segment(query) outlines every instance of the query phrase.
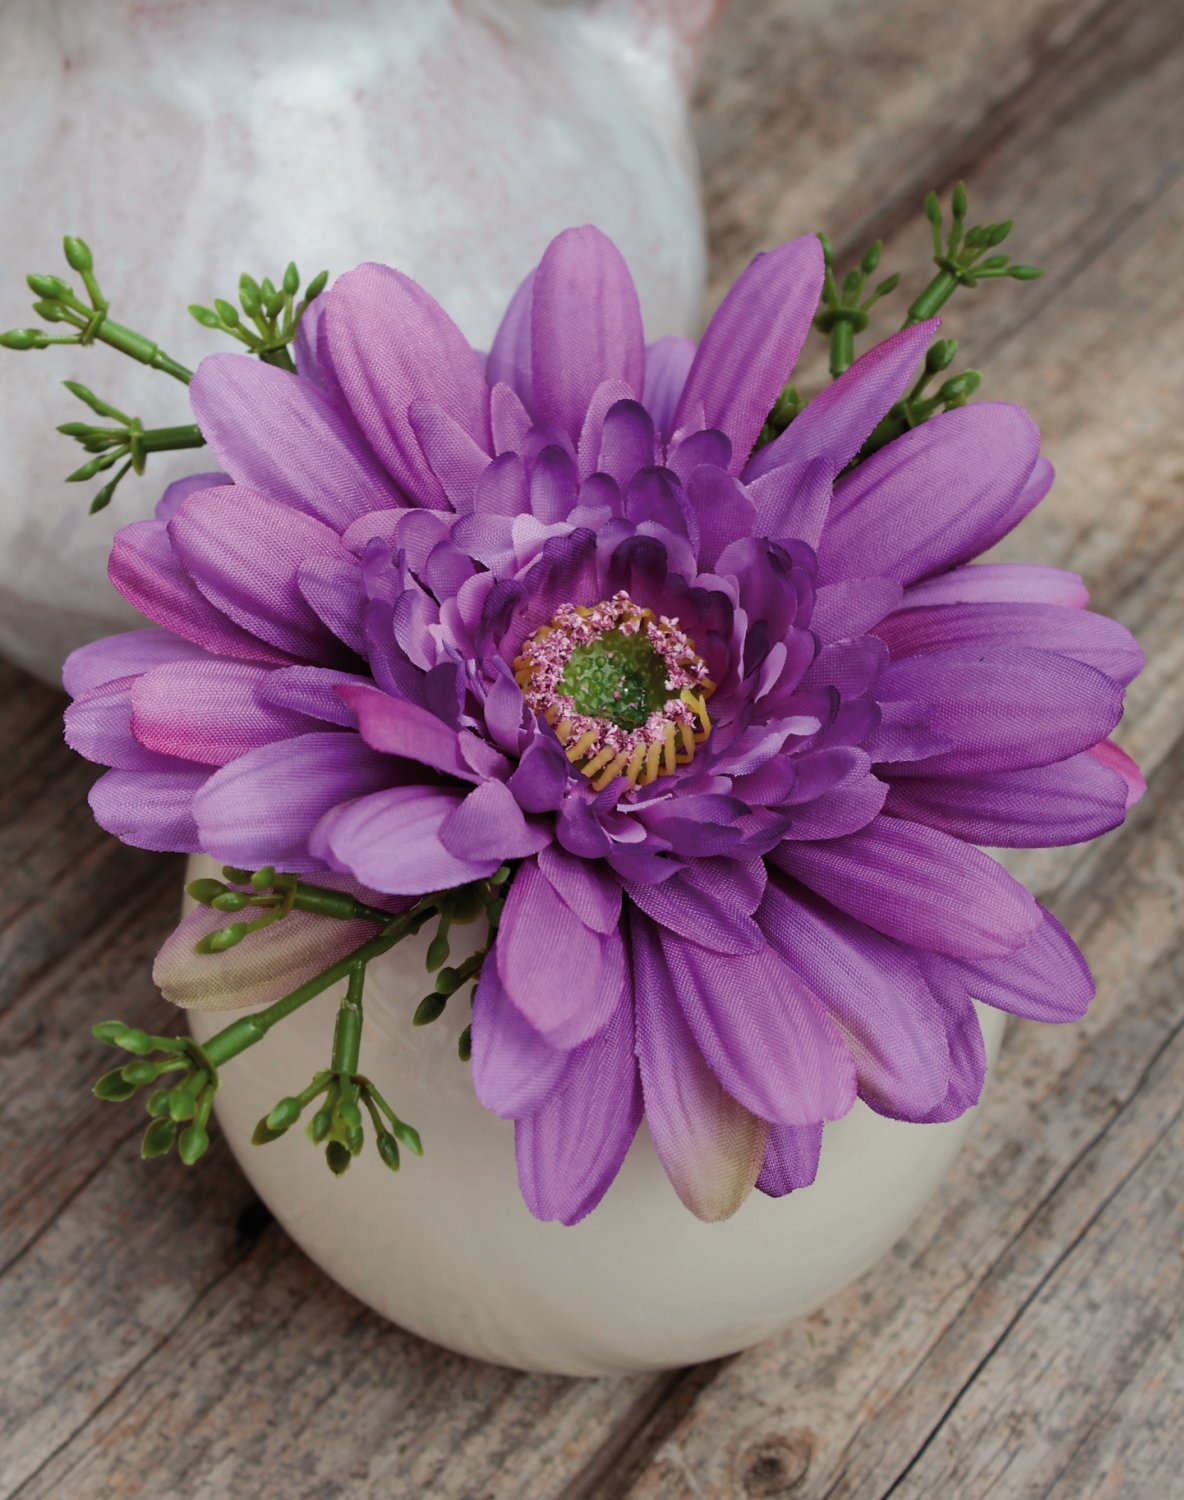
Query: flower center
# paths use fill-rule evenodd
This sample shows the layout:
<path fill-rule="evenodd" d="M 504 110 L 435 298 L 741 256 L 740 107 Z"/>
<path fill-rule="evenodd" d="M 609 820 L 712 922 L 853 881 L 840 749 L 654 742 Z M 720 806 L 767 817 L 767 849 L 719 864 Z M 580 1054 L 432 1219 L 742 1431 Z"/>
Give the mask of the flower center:
<path fill-rule="evenodd" d="M 635 786 L 644 786 L 693 759 L 695 746 L 707 739 L 711 726 L 705 702 L 714 690 L 704 663 L 677 622 L 637 606 L 625 591 L 590 608 L 563 604 L 550 623 L 535 631 L 512 666 L 528 705 L 552 725 L 568 756 L 598 791 L 622 774 Z"/>

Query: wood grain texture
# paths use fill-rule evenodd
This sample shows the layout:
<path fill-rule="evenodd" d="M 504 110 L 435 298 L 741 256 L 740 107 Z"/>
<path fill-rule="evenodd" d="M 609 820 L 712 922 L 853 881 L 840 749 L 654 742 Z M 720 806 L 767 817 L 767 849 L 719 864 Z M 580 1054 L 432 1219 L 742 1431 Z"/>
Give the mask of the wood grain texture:
<path fill-rule="evenodd" d="M 0 1121 L 6 1148 L 0 1190 L 0 1500 L 342 1496 L 368 1500 L 728 1500 L 780 1495 L 799 1500 L 1167 1498 L 1184 1492 L 1184 1230 L 1180 1103 L 1184 1093 L 1184 798 L 1184 355 L 1184 288 L 1177 273 L 1184 234 L 1184 13 L 1163 0 L 1000 0 L 991 7 L 863 0 L 737 0 L 700 92 L 698 119 L 713 240 L 714 296 L 757 248 L 823 225 L 847 254 L 883 233 L 886 265 L 921 268 L 920 196 L 963 175 L 984 217 L 1017 214 L 1016 254 L 1056 271 L 1034 287 L 996 287 L 952 303 L 948 329 L 989 376 L 983 395 L 1031 406 L 1059 471 L 1057 491 L 1003 553 L 1071 566 L 1088 577 L 1096 604 L 1136 630 L 1152 663 L 1131 694 L 1126 741 L 1153 774 L 1150 793 L 1127 826 L 1093 847 L 1009 858 L 1081 938 L 1099 981 L 1099 1001 L 1076 1028 L 1011 1027 L 977 1132 L 938 1198 L 883 1263 L 809 1320 L 745 1356 L 665 1377 L 583 1383 L 524 1376 L 467 1362 L 381 1323 L 324 1278 L 268 1219 L 219 1143 L 197 1172 L 137 1159 L 132 1115 L 91 1101 L 86 1086 L 105 1065 L 86 1028 L 109 1013 L 164 1023 L 147 969 L 174 908 L 178 865 L 116 846 L 93 828 L 84 798 L 93 774 L 60 746 L 60 697 L 0 667 Z"/>

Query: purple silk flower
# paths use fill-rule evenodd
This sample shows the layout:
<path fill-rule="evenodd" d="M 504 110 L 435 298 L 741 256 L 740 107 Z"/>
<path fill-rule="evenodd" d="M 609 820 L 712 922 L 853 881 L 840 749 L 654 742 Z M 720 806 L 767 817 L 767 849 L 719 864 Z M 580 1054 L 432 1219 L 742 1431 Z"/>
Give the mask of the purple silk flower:
<path fill-rule="evenodd" d="M 874 425 L 905 391 L 937 324 L 918 324 L 871 349 L 766 446 L 753 447 L 810 329 L 824 272 L 818 240 L 804 237 L 754 259 L 714 315 L 701 340 L 645 342 L 637 295 L 620 253 L 599 231 L 561 233 L 517 292 L 484 358 L 424 289 L 394 269 L 367 263 L 340 278 L 305 319 L 295 375 L 235 354 L 207 357 L 190 386 L 194 415 L 225 472 L 174 485 L 153 518 L 118 534 L 109 566 L 114 585 L 156 626 L 86 646 L 67 663 L 69 743 L 109 769 L 91 796 L 98 822 L 127 842 L 150 849 L 205 852 L 233 865 L 344 873 L 371 891 L 408 898 L 515 868 L 497 940 L 474 997 L 471 1062 L 477 1095 L 494 1114 L 514 1119 L 520 1187 L 533 1214 L 573 1224 L 598 1204 L 644 1118 L 674 1189 L 701 1219 L 727 1218 L 753 1188 L 779 1196 L 814 1179 L 823 1127 L 858 1099 L 892 1119 L 945 1122 L 979 1099 L 986 1061 L 972 998 L 1044 1022 L 1079 1018 L 1093 994 L 1088 968 L 1060 925 L 980 846 L 1041 847 L 1086 840 L 1116 826 L 1143 788 L 1136 767 L 1109 739 L 1142 656 L 1125 628 L 1090 611 L 1080 579 L 1047 566 L 967 563 L 1010 531 L 1050 489 L 1034 423 L 1015 405 L 974 403 L 915 428 L 848 470 Z"/>

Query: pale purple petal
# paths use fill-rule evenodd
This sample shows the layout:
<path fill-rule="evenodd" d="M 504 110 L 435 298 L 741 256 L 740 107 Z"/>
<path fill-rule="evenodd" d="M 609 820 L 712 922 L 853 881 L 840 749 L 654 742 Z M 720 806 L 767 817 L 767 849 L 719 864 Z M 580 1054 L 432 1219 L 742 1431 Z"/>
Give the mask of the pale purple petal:
<path fill-rule="evenodd" d="M 772 1122 L 803 1125 L 844 1115 L 855 1099 L 855 1078 L 851 1056 L 842 1038 L 809 988 L 768 947 L 737 955 L 718 955 L 661 929 L 656 929 L 674 990 L 695 1041 L 726 1090 L 752 1113 Z"/>
<path fill-rule="evenodd" d="M 536 854 L 550 843 L 551 831 L 540 823 L 528 824 L 511 791 L 500 780 L 488 780 L 469 793 L 446 819 L 440 828 L 440 840 L 444 847 L 459 858 L 469 860 L 497 859 L 502 862 Z"/>
<path fill-rule="evenodd" d="M 208 772 L 202 769 L 145 771 L 110 770 L 95 783 L 89 794 L 89 804 L 98 824 L 123 842 L 137 847 L 160 852 L 196 852 L 202 849 L 193 815 L 194 797 L 207 780 Z"/>
<path fill-rule="evenodd" d="M 498 857 L 459 856 L 446 849 L 440 836 L 448 818 L 460 804 L 462 792 L 438 787 L 407 785 L 386 788 L 328 808 L 310 837 L 309 846 L 314 855 L 335 869 L 347 871 L 374 890 L 393 894 L 416 895 L 454 887 L 490 876 L 501 862 Z"/>
<path fill-rule="evenodd" d="M 472 1016 L 472 1074 L 475 1093 L 483 1106 L 502 1118 L 516 1118 L 533 1112 L 544 1104 L 562 1078 L 571 1053 L 551 1047 L 530 1025 L 504 991 L 493 959 L 484 962 L 474 998 Z"/>
<path fill-rule="evenodd" d="M 944 413 L 894 439 L 837 484 L 819 551 L 819 582 L 824 584 L 870 574 L 889 577 L 906 584 L 983 552 L 1017 523 L 1016 509 L 1039 460 L 1039 432 L 1019 407 L 992 403 L 978 403 Z"/>
<path fill-rule="evenodd" d="M 601 864 L 576 858 L 556 844 L 551 844 L 538 855 L 538 868 L 573 914 L 592 931 L 603 934 L 614 932 L 619 926 L 622 902 L 621 884 Z"/>
<path fill-rule="evenodd" d="M 309 852 L 310 835 L 321 816 L 341 801 L 362 796 L 397 779 L 391 759 L 372 750 L 355 734 L 323 730 L 261 747 L 214 772 L 195 801 L 195 814 L 201 833 L 201 849 L 219 859 L 248 869 L 270 863 L 286 871 L 302 872 L 324 867 L 320 857 Z"/>
<path fill-rule="evenodd" d="M 880 578 L 856 578 L 821 587 L 817 592 L 810 627 L 824 643 L 851 638 L 872 630 L 899 605 L 903 592 L 900 585 L 892 580 Z"/>
<path fill-rule="evenodd" d="M 948 976 L 924 959 L 923 966 L 932 990 L 945 1014 L 950 1063 L 950 1083 L 945 1097 L 929 1110 L 911 1116 L 917 1123 L 943 1123 L 959 1117 L 979 1101 L 987 1072 L 987 1057 L 977 1014 L 971 1001 L 958 983 L 949 981 Z"/>
<path fill-rule="evenodd" d="M 634 1049 L 634 1031 L 631 1008 L 624 999 L 600 1034 L 576 1051 L 568 1065 L 561 1085 L 535 1113 L 519 1120 L 514 1137 L 520 1187 L 527 1206 L 537 1219 L 575 1225 L 598 1205 L 618 1172 L 637 1131 L 643 1113 L 641 1089 Z"/>
<path fill-rule="evenodd" d="M 1009 563 L 965 565 L 911 586 L 904 594 L 903 607 L 992 603 L 1045 604 L 1071 608 L 1084 608 L 1088 602 L 1088 591 L 1078 575 L 1044 565 Z"/>
<path fill-rule="evenodd" d="M 439 717 L 415 704 L 396 699 L 372 687 L 346 685 L 339 689 L 340 696 L 354 713 L 362 737 L 374 750 L 409 759 L 465 780 L 478 779 L 460 754 L 457 731 L 448 727 Z"/>
<path fill-rule="evenodd" d="M 928 1108 L 943 1099 L 949 1082 L 949 1057 L 942 1012 L 924 980 L 915 957 L 909 951 L 819 900 L 811 892 L 777 878 L 770 884 L 758 915 L 761 927 L 785 964 L 804 979 L 838 1028 L 853 1055 L 860 1095 L 886 1113 Z"/>
<path fill-rule="evenodd" d="M 969 995 L 983 1003 L 1024 1018 L 1054 1024 L 1073 1022 L 1083 1017 L 1096 991 L 1088 966 L 1069 935 L 1052 914 L 1041 908 L 1043 922 L 1027 945 L 1007 958 L 983 961 L 926 960 L 927 967 L 942 974 L 957 976 Z"/>
<path fill-rule="evenodd" d="M 481 362 L 451 318 L 421 287 L 400 272 L 369 262 L 341 276 L 325 296 L 320 343 L 322 357 L 331 365 L 332 378 L 361 429 L 389 474 L 414 503 L 438 509 L 445 505 L 444 490 L 424 459 L 408 415 L 413 401 L 434 400 L 478 443 L 489 450 L 488 390 Z"/>
<path fill-rule="evenodd" d="M 340 654 L 341 646 L 306 602 L 297 583 L 301 563 L 314 556 L 351 558 L 334 531 L 312 517 L 270 499 L 259 493 L 237 485 L 191 495 L 168 525 L 168 535 L 177 556 L 204 597 L 219 611 L 262 641 L 302 659 L 323 662 Z"/>
<path fill-rule="evenodd" d="M 756 257 L 728 293 L 710 321 L 694 356 L 671 425 L 676 429 L 688 424 L 701 409 L 703 420 L 696 424 L 721 430 L 732 441 L 732 473 L 742 470 L 769 412 L 792 371 L 816 313 L 823 276 L 822 250 L 816 237 L 811 234 Z"/>
<path fill-rule="evenodd" d="M 521 864 L 510 885 L 495 951 L 498 970 L 507 993 L 528 1021 L 553 1046 L 569 1050 L 602 1030 L 619 1004 L 626 980 L 621 940 L 617 932 L 603 936 L 590 930 L 566 905 L 532 859 Z"/>
<path fill-rule="evenodd" d="M 495 389 L 501 382 L 517 395 L 528 413 L 534 410 L 531 343 L 531 313 L 535 275 L 533 269 L 519 285 L 510 301 L 493 341 L 486 362 L 485 373 L 489 386 Z"/>
<path fill-rule="evenodd" d="M 731 1217 L 751 1191 L 764 1158 L 769 1126 L 735 1100 L 706 1062 L 683 1015 L 656 934 L 645 918 L 635 916 L 630 923 L 635 974 L 637 1049 L 647 1124 L 661 1162 L 681 1201 L 699 1218 L 713 1223 Z"/>
<path fill-rule="evenodd" d="M 140 771 L 177 769 L 175 762 L 170 764 L 169 753 L 161 754 L 137 740 L 132 728 L 132 692 L 138 678 L 133 675 L 103 683 L 80 694 L 67 709 L 64 717 L 65 739 L 70 748 L 90 761 L 123 770 Z"/>
<path fill-rule="evenodd" d="M 133 732 L 141 744 L 158 753 L 219 767 L 257 747 L 314 730 L 316 723 L 300 712 L 268 702 L 263 693 L 271 674 L 269 668 L 253 664 L 209 659 L 202 662 L 170 663 L 151 669 L 137 679 L 131 693 Z"/>
<path fill-rule="evenodd" d="M 245 354 L 214 354 L 203 359 L 189 386 L 190 404 L 207 442 L 231 479 L 314 517 L 340 532 L 353 520 L 384 503 L 397 506 L 404 503 L 354 427 L 334 404 L 310 381 Z"/>
<path fill-rule="evenodd" d="M 672 434 L 674 413 L 694 357 L 696 345 L 689 339 L 668 336 L 646 346 L 643 402 L 652 417 L 657 430 L 667 438 Z"/>
<path fill-rule="evenodd" d="M 770 1197 L 783 1197 L 796 1190 L 811 1185 L 816 1178 L 822 1142 L 823 1126 L 819 1124 L 812 1126 L 795 1127 L 778 1125 L 770 1127 L 764 1160 L 756 1185 L 759 1191 Z"/>
<path fill-rule="evenodd" d="M 1128 809 L 1137 804 L 1146 791 L 1146 782 L 1137 764 L 1118 744 L 1111 740 L 1104 740 L 1091 747 L 1087 753 L 1097 759 L 1101 764 L 1121 777 L 1126 787 L 1126 805 Z"/>
<path fill-rule="evenodd" d="M 830 842 L 783 843 L 772 856 L 773 864 L 799 879 L 829 903 L 892 939 L 917 947 L 964 959 L 1001 957 L 1020 949 L 1032 936 L 1040 923 L 1040 912 L 1031 894 L 990 857 L 949 835 L 900 819 L 882 816 L 861 831 Z"/>
<path fill-rule="evenodd" d="M 950 833 L 969 842 L 1008 848 L 1046 848 L 1088 841 L 1121 824 L 1127 811 L 1126 782 L 1087 751 L 1051 765 L 992 774 L 938 777 L 911 776 L 895 778 L 885 804 L 886 811 Z"/>
<path fill-rule="evenodd" d="M 911 378 L 941 321 L 935 318 L 904 329 L 868 350 L 851 367 L 813 398 L 779 437 L 756 451 L 744 470 L 746 483 L 780 466 L 825 459 L 831 479 L 837 476 L 856 455 L 869 435 L 896 400 L 904 395 Z"/>
<path fill-rule="evenodd" d="M 153 515 L 156 520 L 167 523 L 188 496 L 198 491 L 233 483 L 231 476 L 220 471 L 212 471 L 204 473 L 186 476 L 171 483 L 166 489 L 154 508 Z"/>
<path fill-rule="evenodd" d="M 644 338 L 637 294 L 624 259 L 609 239 L 594 227 L 566 230 L 552 241 L 535 273 L 531 309 L 531 344 L 535 416 L 540 423 L 554 425 L 578 440 L 594 392 L 604 381 L 621 380 L 627 388 L 625 395 L 640 397 L 644 382 Z"/>

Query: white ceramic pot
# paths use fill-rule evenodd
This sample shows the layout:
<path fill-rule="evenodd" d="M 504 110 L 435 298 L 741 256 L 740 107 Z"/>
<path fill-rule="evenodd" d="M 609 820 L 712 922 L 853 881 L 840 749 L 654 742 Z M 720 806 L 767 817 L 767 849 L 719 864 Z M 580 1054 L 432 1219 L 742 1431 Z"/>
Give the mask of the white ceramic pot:
<path fill-rule="evenodd" d="M 534 1221 L 517 1192 L 512 1124 L 489 1115 L 477 1102 L 455 1044 L 469 1016 L 462 996 L 429 1028 L 412 1028 L 410 1014 L 425 991 L 426 932 L 370 967 L 361 1067 L 423 1138 L 425 1157 L 406 1161 L 396 1177 L 382 1164 L 371 1142 L 342 1178 L 333 1178 L 299 1128 L 261 1148 L 250 1144 L 255 1123 L 328 1062 L 336 1006 L 328 996 L 313 1003 L 223 1070 L 216 1116 L 249 1180 L 289 1234 L 328 1275 L 376 1311 L 425 1338 L 465 1354 L 517 1368 L 573 1375 L 599 1375 L 677 1367 L 735 1352 L 784 1329 L 852 1281 L 884 1253 L 915 1218 L 955 1159 L 974 1112 L 946 1125 L 910 1125 L 882 1119 L 861 1105 L 827 1129 L 816 1184 L 781 1201 L 753 1193 L 731 1221 L 707 1225 L 690 1216 L 671 1189 L 643 1125 L 618 1178 L 590 1218 L 571 1228 Z M 202 1042 L 229 1021 L 227 1013 L 191 1012 L 192 1034 Z M 992 1063 L 1002 1038 L 1003 1015 L 982 1007 L 980 1014 Z M 198 857 L 190 876 L 215 872 L 214 862 Z"/>
<path fill-rule="evenodd" d="M 651 336 L 696 331 L 703 285 L 703 240 L 685 98 L 693 67 L 723 0 L 420 0 L 194 0 L 0 0 L 0 329 L 31 323 L 25 272 L 66 273 L 60 250 L 63 232 L 87 238 L 114 317 L 146 333 L 186 365 L 233 343 L 196 328 L 185 306 L 233 295 L 241 272 L 277 277 L 290 257 L 308 278 L 324 266 L 335 275 L 366 259 L 384 260 L 411 274 L 441 300 L 479 347 L 486 347 L 512 291 L 556 232 L 593 221 L 614 238 L 635 270 Z M 88 415 L 60 387 L 62 378 L 80 379 L 151 427 L 188 421 L 186 394 L 177 383 L 100 346 L 0 356 L 0 651 L 55 682 L 65 653 L 86 640 L 138 623 L 106 581 L 106 559 L 115 529 L 149 513 L 167 481 L 212 466 L 201 451 L 153 458 L 146 479 L 127 478 L 107 512 L 88 519 L 85 504 L 102 482 L 66 487 L 62 481 L 82 456 L 53 426 Z"/>

